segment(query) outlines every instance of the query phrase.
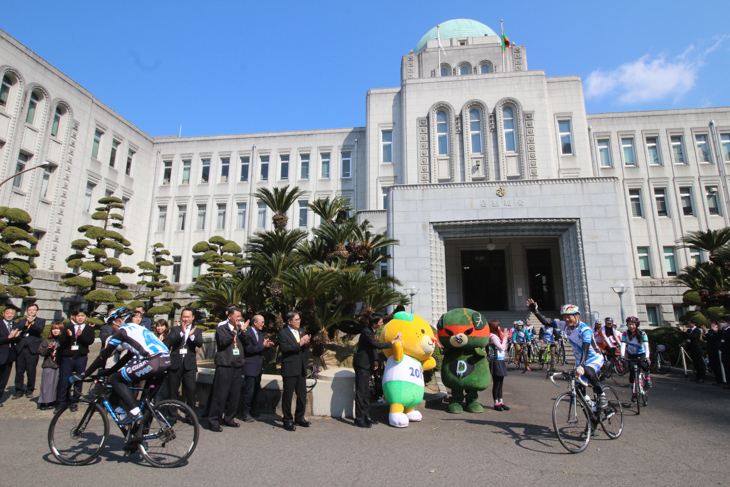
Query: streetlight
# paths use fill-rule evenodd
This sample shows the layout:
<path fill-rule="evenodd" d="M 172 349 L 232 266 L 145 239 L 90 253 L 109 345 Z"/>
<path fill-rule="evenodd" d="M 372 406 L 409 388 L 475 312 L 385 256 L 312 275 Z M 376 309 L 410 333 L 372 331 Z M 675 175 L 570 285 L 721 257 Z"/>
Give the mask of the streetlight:
<path fill-rule="evenodd" d="M 41 168 L 45 169 L 53 167 L 54 165 L 50 163 L 42 163 L 44 164 L 37 165 L 16 173 L 12 175 L 6 179 L 1 182 L 0 181 L 0 186 L 4 185 L 4 184 L 18 176 L 24 173 L 37 169 Z"/>
<path fill-rule="evenodd" d="M 411 299 L 410 300 L 411 309 L 410 311 L 412 315 L 413 313 L 413 297 L 418 293 L 420 289 L 415 287 L 416 286 L 412 286 L 406 289 L 406 290 Z"/>
<path fill-rule="evenodd" d="M 618 294 L 620 302 L 621 318 L 621 324 L 619 328 L 625 328 L 625 318 L 626 320 L 623 304 L 622 295 L 628 290 L 627 286 L 623 283 L 617 283 L 616 286 L 610 287 L 614 292 Z"/>

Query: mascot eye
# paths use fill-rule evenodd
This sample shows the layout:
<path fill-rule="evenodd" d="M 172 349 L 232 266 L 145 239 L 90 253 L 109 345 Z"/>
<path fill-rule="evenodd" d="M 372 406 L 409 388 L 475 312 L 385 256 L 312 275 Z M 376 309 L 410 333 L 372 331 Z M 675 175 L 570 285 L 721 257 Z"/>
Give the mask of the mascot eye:
<path fill-rule="evenodd" d="M 467 330 L 463 333 L 468 336 L 469 335 L 471 335 L 474 330 L 474 328 L 471 328 Z"/>
<path fill-rule="evenodd" d="M 448 328 L 444 328 L 444 330 L 448 336 L 453 336 L 453 331 Z"/>
<path fill-rule="evenodd" d="M 421 333 L 421 334 L 425 334 L 425 332 L 422 328 Z"/>

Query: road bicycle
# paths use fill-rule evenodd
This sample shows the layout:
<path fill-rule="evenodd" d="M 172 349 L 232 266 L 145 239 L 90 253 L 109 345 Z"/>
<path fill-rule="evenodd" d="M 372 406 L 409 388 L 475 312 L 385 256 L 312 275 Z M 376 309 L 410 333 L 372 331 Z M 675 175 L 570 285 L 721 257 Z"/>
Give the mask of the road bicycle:
<path fill-rule="evenodd" d="M 556 350 L 555 352 L 556 364 L 561 365 L 561 366 L 567 364 L 566 349 L 566 337 L 561 337 L 556 340 Z"/>
<path fill-rule="evenodd" d="M 318 369 L 317 365 L 307 366 L 306 385 L 307 393 L 311 392 L 317 384 L 318 378 Z"/>
<path fill-rule="evenodd" d="M 618 387 L 628 387 L 629 383 L 627 374 L 629 369 L 625 361 L 619 355 L 615 354 L 611 357 L 608 357 L 604 352 L 604 362 L 602 366 L 599 370 L 599 378 L 602 380 L 610 378 Z"/>
<path fill-rule="evenodd" d="M 525 374 L 529 366 L 528 357 L 528 351 L 529 343 L 523 343 L 525 344 L 520 344 L 520 348 L 519 353 L 517 364 L 517 370 L 522 369 Z"/>
<path fill-rule="evenodd" d="M 121 414 L 111 405 L 112 388 L 105 377 L 96 375 L 82 380 L 92 384 L 87 397 L 82 398 L 77 408 L 64 407 L 54 415 L 48 430 L 48 443 L 54 457 L 66 465 L 80 466 L 88 464 L 98 457 L 106 445 L 110 435 L 109 415 L 119 428 L 126 444 L 125 450 L 130 453 L 137 449 L 144 459 L 155 467 L 176 467 L 186 461 L 194 452 L 199 439 L 199 422 L 193 410 L 185 403 L 175 400 L 164 400 L 154 403 L 154 396 L 165 377 L 165 373 L 142 388 L 130 388 L 131 391 L 142 391 L 141 417 L 133 422 L 126 422 L 125 416 Z"/>
<path fill-rule="evenodd" d="M 609 386 L 602 386 L 608 402 L 604 408 L 597 408 L 597 397 L 591 398 L 587 395 L 585 386 L 576 383 L 576 375 L 574 371 L 557 371 L 549 374 L 549 378 L 556 386 L 560 387 L 555 381 L 555 377 L 559 376 L 568 381 L 568 391 L 558 396 L 553 406 L 552 419 L 555 433 L 562 446 L 571 453 L 580 453 L 586 449 L 591 438 L 597 429 L 599 425 L 610 439 L 616 439 L 620 437 L 623 431 L 623 408 L 615 390 Z"/>
<path fill-rule="evenodd" d="M 540 371 L 547 365 L 548 369 L 547 372 L 550 373 L 554 367 L 551 365 L 552 357 L 553 359 L 551 350 L 554 346 L 554 343 L 545 343 L 545 349 L 541 351 L 538 357 L 538 364 Z"/>
<path fill-rule="evenodd" d="M 642 406 L 645 407 L 648 405 L 648 397 L 646 376 L 643 370 L 640 366 L 640 360 L 630 359 L 628 360 L 629 366 L 634 370 L 634 382 L 632 385 L 632 402 L 635 400 L 637 408 L 637 415 L 639 415 Z"/>
<path fill-rule="evenodd" d="M 671 364 L 668 352 L 666 350 L 666 345 L 659 344 L 651 350 L 651 369 L 650 369 L 653 373 L 664 374 L 668 373 L 671 367 Z"/>

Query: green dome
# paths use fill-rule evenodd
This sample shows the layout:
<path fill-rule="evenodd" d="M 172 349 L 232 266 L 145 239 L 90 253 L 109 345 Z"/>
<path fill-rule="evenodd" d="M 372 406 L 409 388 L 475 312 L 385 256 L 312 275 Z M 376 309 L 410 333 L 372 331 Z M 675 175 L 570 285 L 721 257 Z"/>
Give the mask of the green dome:
<path fill-rule="evenodd" d="M 417 52 L 424 48 L 428 41 L 437 39 L 437 27 L 439 27 L 441 40 L 445 39 L 469 37 L 496 36 L 497 34 L 489 27 L 477 21 L 469 19 L 453 19 L 440 24 L 430 30 L 423 36 L 415 47 L 414 52 Z"/>

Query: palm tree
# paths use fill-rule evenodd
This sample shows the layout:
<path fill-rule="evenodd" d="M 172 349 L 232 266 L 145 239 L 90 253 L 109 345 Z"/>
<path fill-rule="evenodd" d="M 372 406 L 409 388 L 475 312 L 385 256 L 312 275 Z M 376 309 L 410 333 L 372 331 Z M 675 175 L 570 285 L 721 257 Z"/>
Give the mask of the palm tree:
<path fill-rule="evenodd" d="M 286 214 L 297 199 L 304 192 L 297 187 L 292 188 L 290 192 L 288 185 L 283 188 L 274 188 L 273 192 L 266 188 L 259 188 L 255 194 L 259 201 L 263 203 L 272 210 L 274 214 L 272 220 L 276 231 L 281 231 L 285 229 L 288 221 Z"/>
<path fill-rule="evenodd" d="M 348 213 L 353 210 L 348 201 L 342 198 L 337 197 L 330 201 L 330 197 L 316 200 L 307 206 L 324 221 L 332 224 L 336 223 L 340 223 L 348 219 Z"/>
<path fill-rule="evenodd" d="M 350 256 L 349 250 L 347 249 L 348 245 L 353 239 L 355 235 L 355 231 L 358 226 L 356 222 L 349 220 L 342 223 L 337 223 L 326 221 L 317 228 L 313 230 L 314 235 L 325 243 L 327 249 L 325 257 L 326 262 L 332 262 L 333 259 L 340 258 L 347 261 Z"/>
<path fill-rule="evenodd" d="M 690 232 L 679 240 L 682 244 L 678 245 L 682 248 L 698 248 L 708 252 L 711 254 L 718 250 L 730 242 L 730 226 L 719 230 L 697 231 Z"/>

